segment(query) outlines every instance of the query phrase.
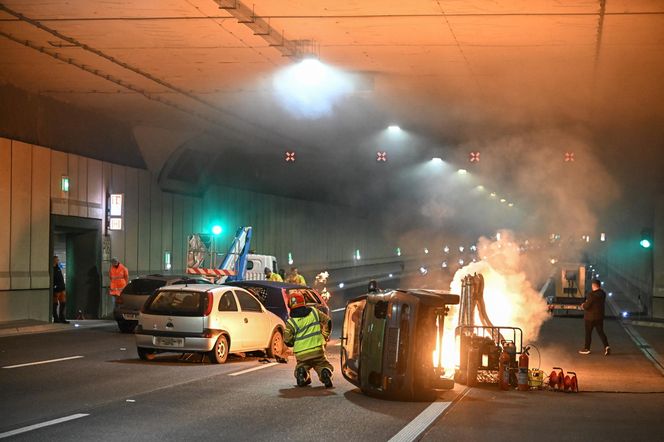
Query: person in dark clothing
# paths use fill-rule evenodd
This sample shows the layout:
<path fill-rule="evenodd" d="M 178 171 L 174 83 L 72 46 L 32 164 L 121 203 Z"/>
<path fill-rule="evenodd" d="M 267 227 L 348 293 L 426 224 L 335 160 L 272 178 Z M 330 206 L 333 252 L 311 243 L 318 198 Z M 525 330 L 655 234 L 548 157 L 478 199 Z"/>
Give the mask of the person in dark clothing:
<path fill-rule="evenodd" d="M 58 256 L 54 256 L 53 259 L 53 322 L 68 324 L 68 322 L 65 317 L 66 298 L 65 283 Z"/>
<path fill-rule="evenodd" d="M 601 339 L 605 348 L 604 352 L 605 356 L 609 355 L 611 351 L 607 338 L 603 330 L 603 323 L 605 311 L 605 305 L 606 293 L 601 289 L 601 280 L 595 279 L 591 281 L 592 291 L 587 293 L 585 302 L 582 305 L 584 310 L 585 334 L 585 347 L 578 353 L 586 355 L 590 353 L 591 342 L 593 327 L 597 332 Z"/>

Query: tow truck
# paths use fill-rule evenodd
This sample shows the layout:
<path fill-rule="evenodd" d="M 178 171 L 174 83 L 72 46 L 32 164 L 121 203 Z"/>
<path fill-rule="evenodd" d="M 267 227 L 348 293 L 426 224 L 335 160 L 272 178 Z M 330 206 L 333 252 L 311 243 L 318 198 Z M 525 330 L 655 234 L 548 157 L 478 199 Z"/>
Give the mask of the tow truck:
<path fill-rule="evenodd" d="M 240 280 L 257 280 L 264 279 L 264 268 L 270 268 L 273 272 L 278 273 L 277 261 L 275 256 L 250 253 L 250 247 L 253 229 L 251 226 L 243 226 L 238 229 L 228 250 L 223 256 L 219 265 L 215 265 L 220 254 L 216 252 L 215 236 L 207 234 L 193 234 L 188 237 L 187 266 L 187 274 L 202 275 L 220 284 Z"/>

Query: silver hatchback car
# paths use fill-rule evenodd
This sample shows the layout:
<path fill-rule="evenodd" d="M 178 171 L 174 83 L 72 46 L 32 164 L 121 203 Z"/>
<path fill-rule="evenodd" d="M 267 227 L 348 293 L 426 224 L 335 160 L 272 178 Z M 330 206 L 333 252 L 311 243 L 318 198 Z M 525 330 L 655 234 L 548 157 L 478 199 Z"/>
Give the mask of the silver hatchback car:
<path fill-rule="evenodd" d="M 213 363 L 225 363 L 229 353 L 257 351 L 265 351 L 269 357 L 281 356 L 283 349 L 283 334 L 285 327 L 283 320 L 267 310 L 263 306 L 252 294 L 241 288 L 208 284 L 200 285 L 176 285 L 163 287 L 150 296 L 141 310 L 135 332 L 138 356 L 143 360 L 151 359 L 158 352 L 202 353 L 207 354 Z"/>

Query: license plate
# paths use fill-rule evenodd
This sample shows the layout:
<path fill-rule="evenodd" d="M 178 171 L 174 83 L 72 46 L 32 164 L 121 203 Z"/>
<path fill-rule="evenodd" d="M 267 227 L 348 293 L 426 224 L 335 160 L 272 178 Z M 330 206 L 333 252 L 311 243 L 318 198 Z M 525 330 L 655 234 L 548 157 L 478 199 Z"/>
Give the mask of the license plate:
<path fill-rule="evenodd" d="M 122 314 L 123 319 L 128 320 L 138 320 L 138 314 L 136 314 L 124 313 L 126 314 Z"/>
<path fill-rule="evenodd" d="M 174 337 L 153 337 L 153 344 L 158 346 L 175 347 L 184 347 L 184 338 Z"/>

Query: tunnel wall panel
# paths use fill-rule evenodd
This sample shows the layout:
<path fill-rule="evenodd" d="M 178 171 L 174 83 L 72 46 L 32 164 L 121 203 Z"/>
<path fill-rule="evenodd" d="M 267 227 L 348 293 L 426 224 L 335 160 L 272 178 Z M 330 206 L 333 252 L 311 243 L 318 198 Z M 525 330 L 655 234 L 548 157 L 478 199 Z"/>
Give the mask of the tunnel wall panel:
<path fill-rule="evenodd" d="M 0 138 L 0 290 L 7 290 L 11 287 L 10 280 L 10 254 L 5 251 L 10 251 L 11 239 L 11 142 L 9 139 Z"/>
<path fill-rule="evenodd" d="M 50 153 L 48 149 L 36 146 L 32 146 L 32 186 L 30 199 L 31 203 L 31 232 L 30 267 L 31 289 L 50 289 L 50 272 L 51 260 L 49 254 L 50 230 Z"/>
<path fill-rule="evenodd" d="M 30 255 L 31 233 L 31 220 L 30 216 L 31 208 L 32 160 L 32 145 L 20 142 L 12 142 L 12 160 L 11 187 L 12 191 L 11 202 L 11 236 L 10 257 L 11 285 L 12 289 L 30 289 Z"/>

